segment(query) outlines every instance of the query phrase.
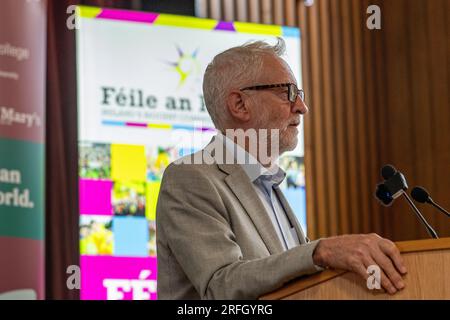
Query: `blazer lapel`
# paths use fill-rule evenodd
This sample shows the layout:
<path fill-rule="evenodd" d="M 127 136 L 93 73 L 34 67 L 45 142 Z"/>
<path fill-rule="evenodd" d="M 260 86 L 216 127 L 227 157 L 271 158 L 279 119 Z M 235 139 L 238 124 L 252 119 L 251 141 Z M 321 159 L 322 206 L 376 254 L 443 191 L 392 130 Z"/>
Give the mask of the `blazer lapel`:
<path fill-rule="evenodd" d="M 296 231 L 299 238 L 300 244 L 304 244 L 308 242 L 308 241 L 304 233 L 300 224 L 297 219 L 288 202 L 281 190 L 281 189 L 277 187 L 278 188 L 274 188 L 277 195 L 289 219 L 293 225 Z"/>
<path fill-rule="evenodd" d="M 247 212 L 261 237 L 271 254 L 282 252 L 283 248 L 271 221 L 252 184 L 248 178 L 245 172 L 241 169 L 239 165 L 233 165 L 236 167 L 234 171 L 225 178 L 225 181 L 236 196 Z M 231 165 L 218 165 L 224 169 L 230 169 L 223 166 L 230 166 Z"/>

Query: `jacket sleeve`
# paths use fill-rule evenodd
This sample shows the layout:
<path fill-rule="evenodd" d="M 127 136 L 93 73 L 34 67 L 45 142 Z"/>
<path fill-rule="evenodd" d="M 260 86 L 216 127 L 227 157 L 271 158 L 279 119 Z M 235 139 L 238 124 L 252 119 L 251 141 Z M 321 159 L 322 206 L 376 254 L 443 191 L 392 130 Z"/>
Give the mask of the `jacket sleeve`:
<path fill-rule="evenodd" d="M 171 165 L 165 171 L 158 202 L 157 216 L 159 228 L 163 228 L 166 242 L 178 262 L 198 292 L 202 299 L 255 299 L 282 286 L 286 282 L 300 276 L 314 273 L 321 270 L 312 262 L 312 254 L 319 240 L 298 246 L 281 253 L 254 260 L 245 260 L 231 228 L 225 206 L 217 190 L 206 174 L 201 171 L 200 166 L 194 169 L 192 165 Z"/>

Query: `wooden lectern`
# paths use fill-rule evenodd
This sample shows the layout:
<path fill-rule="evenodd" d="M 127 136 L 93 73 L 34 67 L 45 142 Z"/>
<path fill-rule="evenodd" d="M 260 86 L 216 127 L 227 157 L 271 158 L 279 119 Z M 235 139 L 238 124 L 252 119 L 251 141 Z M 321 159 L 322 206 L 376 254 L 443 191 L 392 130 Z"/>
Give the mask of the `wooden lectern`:
<path fill-rule="evenodd" d="M 368 290 L 366 282 L 360 276 L 350 272 L 334 270 L 326 270 L 320 273 L 294 281 L 278 290 L 260 297 L 263 300 L 277 300 L 281 299 L 292 300 L 322 300 L 326 299 L 337 300 L 347 299 L 366 300 L 389 300 L 412 299 L 450 299 L 450 238 L 398 242 L 396 243 L 404 259 L 408 272 L 404 278 L 405 288 L 392 296 L 383 290 Z"/>

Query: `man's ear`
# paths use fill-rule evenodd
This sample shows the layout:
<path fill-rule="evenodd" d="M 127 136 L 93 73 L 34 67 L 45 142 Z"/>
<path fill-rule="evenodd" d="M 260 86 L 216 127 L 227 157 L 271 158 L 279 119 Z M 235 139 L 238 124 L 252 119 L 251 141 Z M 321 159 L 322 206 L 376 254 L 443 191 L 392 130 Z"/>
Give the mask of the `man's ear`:
<path fill-rule="evenodd" d="M 246 122 L 250 120 L 250 112 L 248 104 L 248 99 L 245 99 L 244 94 L 239 90 L 234 90 L 229 93 L 226 103 L 229 112 L 232 118 L 238 121 L 242 122 Z"/>

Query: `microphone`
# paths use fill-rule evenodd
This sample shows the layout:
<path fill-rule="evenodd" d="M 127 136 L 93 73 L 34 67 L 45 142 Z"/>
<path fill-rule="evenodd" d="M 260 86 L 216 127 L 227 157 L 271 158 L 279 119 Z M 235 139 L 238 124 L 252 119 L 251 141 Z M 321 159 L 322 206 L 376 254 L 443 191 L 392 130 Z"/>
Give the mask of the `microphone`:
<path fill-rule="evenodd" d="M 429 224 L 409 197 L 405 191 L 409 188 L 408 187 L 404 175 L 398 171 L 391 165 L 384 165 L 381 171 L 381 174 L 385 180 L 385 181 L 377 186 L 376 195 L 377 198 L 383 205 L 388 206 L 393 202 L 393 200 L 402 195 L 403 195 L 412 209 L 431 237 L 437 239 L 438 237 L 436 232 Z"/>
<path fill-rule="evenodd" d="M 381 183 L 377 185 L 375 194 L 376 198 L 380 201 L 381 204 L 387 207 L 391 205 L 394 199 L 389 191 L 386 187 L 384 183 Z"/>
<path fill-rule="evenodd" d="M 389 165 L 384 165 L 381 170 L 381 175 L 386 181 L 377 185 L 375 194 L 376 198 L 380 201 L 381 204 L 387 207 L 392 205 L 394 199 L 393 194 L 396 194 L 396 197 L 398 197 L 397 192 L 399 190 L 395 190 L 391 183 L 389 189 L 386 184 L 387 180 L 388 180 L 394 176 L 396 172 L 396 170 L 393 166 Z M 400 186 L 400 190 L 403 188 Z"/>
<path fill-rule="evenodd" d="M 412 189 L 411 194 L 412 198 L 416 201 L 422 203 L 428 203 L 430 204 L 439 210 L 443 213 L 448 217 L 450 217 L 450 213 L 439 205 L 433 201 L 433 200 L 429 195 L 429 194 L 425 188 L 418 186 L 417 186 Z"/>
<path fill-rule="evenodd" d="M 388 164 L 382 167 L 381 172 L 382 177 L 386 180 L 390 179 L 394 174 L 395 176 L 396 170 L 393 166 Z"/>
<path fill-rule="evenodd" d="M 395 199 L 402 195 L 408 188 L 405 178 L 402 173 L 398 171 L 391 165 L 384 165 L 381 171 L 382 176 L 386 180 L 384 184 L 386 188 L 391 194 L 393 199 Z"/>

